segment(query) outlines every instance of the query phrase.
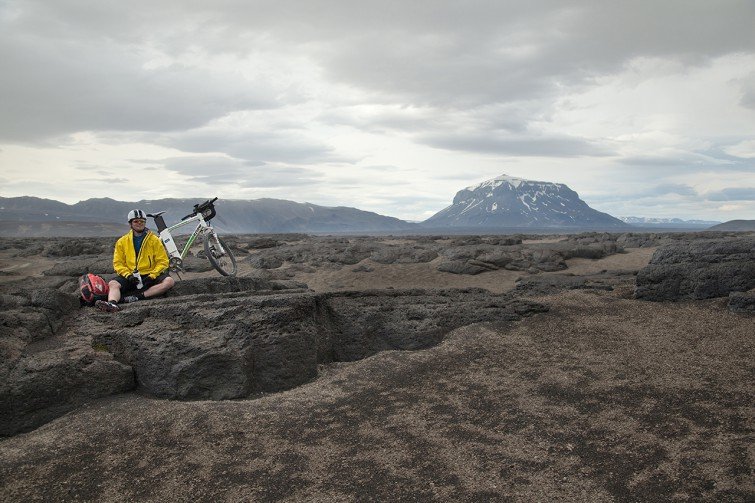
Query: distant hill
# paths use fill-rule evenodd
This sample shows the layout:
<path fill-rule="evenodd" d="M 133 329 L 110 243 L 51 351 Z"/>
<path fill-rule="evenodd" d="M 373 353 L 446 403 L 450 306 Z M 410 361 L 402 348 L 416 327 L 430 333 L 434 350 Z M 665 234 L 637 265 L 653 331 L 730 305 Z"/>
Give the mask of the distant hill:
<path fill-rule="evenodd" d="M 0 237 L 79 237 L 102 236 L 118 236 L 124 233 L 126 228 L 123 224 L 105 223 L 58 221 L 53 222 L 37 221 L 0 221 Z"/>
<path fill-rule="evenodd" d="M 621 220 L 631 225 L 638 227 L 643 227 L 661 229 L 697 229 L 701 230 L 720 223 L 719 221 L 693 220 L 685 220 L 678 218 L 667 218 L 639 217 L 630 216 L 626 217 L 617 217 Z"/>
<path fill-rule="evenodd" d="M 755 231 L 755 220 L 732 220 L 711 227 L 706 230 L 714 231 Z"/>
<path fill-rule="evenodd" d="M 563 184 L 527 180 L 503 175 L 498 177 L 461 190 L 455 196 L 451 205 L 437 213 L 421 224 L 425 227 L 439 228 L 443 227 L 496 228 L 610 229 L 630 229 L 629 225 L 614 217 L 591 208 L 579 197 L 577 193 Z"/>
<path fill-rule="evenodd" d="M 191 212 L 194 204 L 202 202 L 203 198 L 144 200 L 133 202 L 124 202 L 106 198 L 90 199 L 71 205 L 52 200 L 33 197 L 0 198 L 0 235 L 10 236 L 93 235 L 108 235 L 123 232 L 127 229 L 125 219 L 128 212 L 135 208 L 144 209 L 147 213 L 165 211 L 164 220 L 170 225 Z M 419 226 L 399 219 L 348 207 L 329 207 L 276 199 L 258 199 L 254 200 L 219 200 L 216 204 L 218 215 L 211 223 L 222 233 L 276 233 L 281 232 L 346 233 L 405 231 Z"/>

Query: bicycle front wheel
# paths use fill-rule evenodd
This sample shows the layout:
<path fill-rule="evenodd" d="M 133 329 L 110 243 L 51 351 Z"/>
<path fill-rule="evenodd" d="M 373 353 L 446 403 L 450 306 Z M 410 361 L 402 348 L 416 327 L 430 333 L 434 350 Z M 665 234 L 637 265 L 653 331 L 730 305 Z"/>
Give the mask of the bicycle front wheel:
<path fill-rule="evenodd" d="M 220 237 L 208 234 L 204 236 L 204 246 L 205 254 L 212 265 L 221 275 L 228 276 L 236 276 L 237 268 L 236 260 L 229 247 Z"/>

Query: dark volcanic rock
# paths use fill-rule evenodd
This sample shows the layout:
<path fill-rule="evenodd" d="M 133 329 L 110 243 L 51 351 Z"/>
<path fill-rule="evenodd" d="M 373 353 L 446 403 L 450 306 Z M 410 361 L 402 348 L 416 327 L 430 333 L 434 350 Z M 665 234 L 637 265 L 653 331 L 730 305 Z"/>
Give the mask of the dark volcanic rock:
<path fill-rule="evenodd" d="M 144 321 L 133 326 L 111 331 L 96 331 L 94 341 L 109 348 L 117 359 L 134 368 L 139 387 L 156 396 L 177 399 L 224 399 L 244 397 L 255 391 L 275 391 L 296 386 L 314 377 L 317 369 L 317 332 L 314 293 L 270 296 L 225 298 L 200 305 L 202 300 L 192 302 L 193 309 L 187 314 L 184 299 L 153 305 L 137 305 L 112 317 L 99 318 L 105 327 L 126 316 Z"/>
<path fill-rule="evenodd" d="M 107 258 L 95 257 L 90 259 L 77 259 L 62 261 L 57 263 L 50 269 L 43 272 L 44 275 L 53 276 L 69 276 L 73 277 L 88 273 L 111 277 L 114 275 L 112 257 Z"/>
<path fill-rule="evenodd" d="M 5 286 L 0 302 L 3 307 L 0 330 L 0 395 L 3 405 L 0 435 L 10 435 L 39 426 L 91 399 L 138 388 L 154 396 L 175 399 L 229 399 L 289 389 L 315 378 L 320 363 L 357 360 L 387 349 L 413 350 L 438 343 L 448 331 L 470 323 L 508 321 L 545 310 L 544 305 L 478 290 L 424 290 L 352 292 L 317 294 L 306 290 L 306 285 L 292 280 L 255 277 L 215 277 L 179 281 L 165 298 L 124 305 L 119 313 L 104 313 L 94 309 L 79 309 L 75 281 L 54 276 L 40 278 L 54 288 L 29 289 L 25 282 Z"/>
<path fill-rule="evenodd" d="M 746 313 L 755 313 L 755 289 L 748 292 L 733 292 L 729 294 L 728 309 L 733 312 Z"/>
<path fill-rule="evenodd" d="M 185 271 L 190 272 L 204 272 L 214 269 L 209 261 L 209 260 L 204 257 L 200 257 L 191 255 L 187 255 L 182 262 L 182 267 Z"/>
<path fill-rule="evenodd" d="M 326 260 L 334 263 L 346 265 L 353 265 L 358 263 L 364 259 L 369 257 L 373 251 L 369 248 L 360 244 L 354 244 L 356 245 L 351 245 L 328 254 L 325 257 Z"/>
<path fill-rule="evenodd" d="M 111 354 L 84 347 L 68 347 L 44 351 L 16 360 L 10 365 L 0 366 L 0 437 L 30 430 L 75 408 L 89 400 L 131 390 L 135 387 L 133 373 L 130 367 L 114 360 Z"/>
<path fill-rule="evenodd" d="M 108 238 L 96 238 L 80 239 L 74 238 L 72 239 L 60 239 L 56 240 L 45 248 L 44 255 L 52 257 L 74 257 L 84 255 L 97 255 L 112 252 L 116 240 Z"/>
<path fill-rule="evenodd" d="M 221 399 L 245 397 L 254 392 L 268 392 L 288 389 L 314 378 L 319 363 L 356 360 L 386 349 L 419 349 L 439 342 L 444 334 L 462 325 L 486 321 L 508 321 L 546 309 L 542 305 L 491 294 L 483 290 L 411 290 L 332 293 L 328 294 L 303 293 L 250 296 L 244 295 L 228 296 L 210 301 L 201 296 L 194 299 L 176 298 L 157 304 L 135 304 L 114 315 L 96 315 L 98 324 L 86 327 L 96 344 L 107 346 L 118 360 L 134 368 L 139 387 L 158 397 L 185 399 Z M 187 301 L 193 308 L 186 314 Z"/>
<path fill-rule="evenodd" d="M 224 277 L 219 276 L 215 277 L 183 280 L 176 282 L 175 287 L 168 292 L 167 297 L 177 297 L 201 294 L 212 294 L 245 293 L 265 291 L 286 290 L 293 288 L 300 289 L 306 289 L 307 285 L 299 282 L 289 283 L 284 285 L 282 281 L 276 281 L 277 278 L 269 278 L 265 279 L 258 277 Z"/>
<path fill-rule="evenodd" d="M 636 271 L 620 271 L 606 271 L 596 274 L 580 276 L 575 276 L 571 274 L 564 274 L 529 276 L 518 281 L 515 289 L 516 293 L 528 296 L 548 295 L 557 293 L 566 290 L 598 290 L 611 291 L 620 286 L 632 285 Z"/>
<path fill-rule="evenodd" d="M 376 262 L 384 264 L 403 263 L 425 263 L 434 260 L 439 254 L 431 247 L 403 245 L 405 246 L 380 246 L 371 254 L 370 258 Z"/>
<path fill-rule="evenodd" d="M 8 346 L 8 339 L 19 339 L 27 344 L 47 338 L 54 334 L 62 327 L 65 316 L 72 312 L 78 310 L 79 304 L 77 297 L 52 288 L 41 288 L 28 290 L 20 289 L 15 291 L 11 290 L 12 294 L 3 294 L 0 298 L 0 345 L 10 347 L 17 346 L 12 343 Z M 13 356 L 6 353 L 6 357 Z"/>
<path fill-rule="evenodd" d="M 428 347 L 439 343 L 445 334 L 456 328 L 474 323 L 495 321 L 499 322 L 519 319 L 523 316 L 546 311 L 546 307 L 539 304 L 514 299 L 504 295 L 493 295 L 482 289 L 461 290 L 419 290 L 352 292 L 325 295 L 324 299 L 332 315 L 330 323 L 335 329 L 331 339 L 332 356 L 334 361 L 349 361 L 361 359 L 384 350 L 414 350 Z"/>
<path fill-rule="evenodd" d="M 132 364 L 114 360 L 110 353 L 100 351 L 107 347 L 100 339 L 119 335 L 124 342 L 129 331 L 142 332 L 155 339 L 144 344 L 141 358 L 147 362 L 174 354 L 180 355 L 172 368 L 171 385 L 187 397 L 201 396 L 223 398 L 218 381 L 228 379 L 224 386 L 245 389 L 238 381 L 244 376 L 243 368 L 233 367 L 237 359 L 233 339 L 222 347 L 216 347 L 224 341 L 222 331 L 203 333 L 201 324 L 191 340 L 186 338 L 187 329 L 171 332 L 162 319 L 163 313 L 156 314 L 157 321 L 148 319 L 153 308 L 171 300 L 144 302 L 144 310 L 137 304 L 124 315 L 111 316 L 93 309 L 80 309 L 75 281 L 44 277 L 32 281 L 2 286 L 4 293 L 0 296 L 0 345 L 0 435 L 10 435 L 33 428 L 76 407 L 87 400 L 133 389 L 135 385 Z M 218 278 L 180 281 L 170 293 L 169 299 L 175 297 L 173 319 L 185 316 L 189 320 L 206 305 L 214 305 L 222 296 L 247 295 L 251 291 L 281 291 L 291 288 L 303 289 L 307 286 L 296 282 L 270 281 L 251 278 Z M 169 351 L 152 350 L 166 340 L 172 345 Z M 155 377 L 155 389 L 160 390 L 159 378 Z M 32 288 L 37 283 L 48 288 Z M 188 378 L 182 378 L 182 372 L 190 374 Z M 212 390 L 205 393 L 197 388 Z M 198 365 L 193 359 L 203 360 Z"/>
<path fill-rule="evenodd" d="M 282 266 L 285 260 L 282 257 L 274 255 L 266 255 L 256 254 L 249 257 L 249 261 L 252 266 L 259 269 L 276 269 Z"/>
<path fill-rule="evenodd" d="M 438 265 L 438 270 L 458 274 L 477 274 L 487 271 L 502 269 L 518 271 L 529 271 L 533 273 L 559 271 L 567 268 L 564 257 L 570 257 L 574 250 L 588 247 L 571 243 L 552 243 L 536 246 L 527 247 L 520 245 L 493 245 L 484 243 L 472 244 L 474 240 L 466 239 L 463 245 L 447 248 L 441 251 L 441 255 L 447 259 Z M 596 251 L 590 254 L 598 258 L 619 250 L 615 243 L 602 244 L 592 245 L 588 249 L 593 250 L 593 246 Z"/>
<path fill-rule="evenodd" d="M 688 299 L 701 299 L 726 296 L 731 292 L 750 290 L 755 287 L 755 238 L 741 238 L 737 239 L 698 241 L 682 243 L 662 247 L 655 252 L 648 266 L 641 270 L 637 277 L 635 297 L 639 299 L 658 301 Z"/>
<path fill-rule="evenodd" d="M 478 263 L 476 264 L 465 261 L 457 260 L 450 261 L 445 261 L 440 263 L 437 268 L 439 271 L 452 273 L 455 274 L 462 274 L 475 275 L 492 269 Z"/>
<path fill-rule="evenodd" d="M 258 238 L 253 238 L 246 241 L 246 247 L 250 249 L 258 249 L 271 248 L 281 245 L 278 241 L 274 239 L 265 237 L 260 237 Z"/>

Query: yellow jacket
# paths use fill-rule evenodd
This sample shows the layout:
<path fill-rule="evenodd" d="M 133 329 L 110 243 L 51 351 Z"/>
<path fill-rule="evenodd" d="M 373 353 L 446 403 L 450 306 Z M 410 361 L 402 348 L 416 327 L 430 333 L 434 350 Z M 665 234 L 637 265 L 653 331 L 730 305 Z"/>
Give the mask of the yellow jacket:
<path fill-rule="evenodd" d="M 146 234 L 141 246 L 138 258 L 138 271 L 143 276 L 148 276 L 153 279 L 167 269 L 169 265 L 169 261 L 167 253 L 159 237 L 151 231 L 145 230 Z M 116 273 L 123 277 L 127 277 L 133 274 L 137 263 L 137 259 L 134 248 L 133 237 L 133 231 L 129 232 L 117 240 L 114 251 L 113 264 Z"/>

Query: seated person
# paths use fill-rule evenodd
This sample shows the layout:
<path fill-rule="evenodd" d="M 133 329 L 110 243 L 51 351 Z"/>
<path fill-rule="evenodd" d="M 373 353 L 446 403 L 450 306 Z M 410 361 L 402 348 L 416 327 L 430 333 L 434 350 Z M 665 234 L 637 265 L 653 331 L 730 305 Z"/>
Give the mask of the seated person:
<path fill-rule="evenodd" d="M 161 240 L 155 233 L 146 228 L 146 215 L 143 210 L 137 209 L 129 212 L 127 218 L 130 228 L 129 232 L 116 241 L 114 252 L 113 264 L 117 277 L 109 282 L 108 301 L 99 300 L 94 304 L 101 310 L 108 312 L 116 312 L 120 310 L 119 302 L 127 303 L 141 300 L 165 293 L 175 285 L 175 281 L 168 274 L 169 259 Z"/>

